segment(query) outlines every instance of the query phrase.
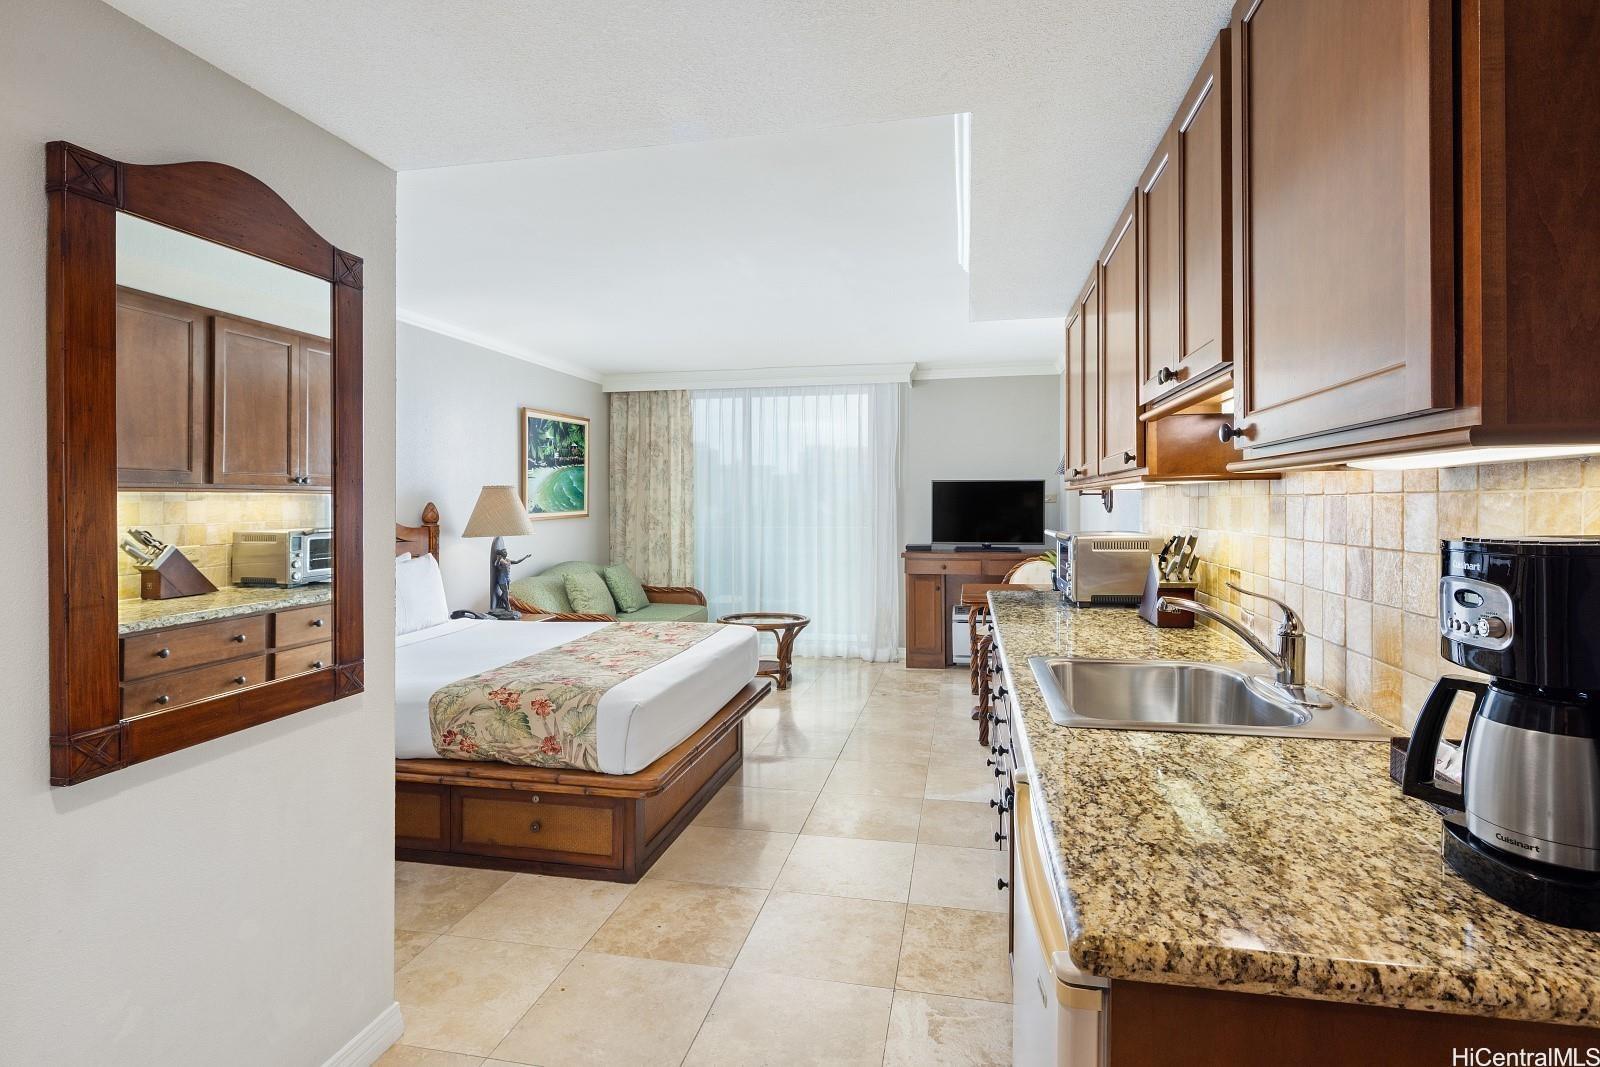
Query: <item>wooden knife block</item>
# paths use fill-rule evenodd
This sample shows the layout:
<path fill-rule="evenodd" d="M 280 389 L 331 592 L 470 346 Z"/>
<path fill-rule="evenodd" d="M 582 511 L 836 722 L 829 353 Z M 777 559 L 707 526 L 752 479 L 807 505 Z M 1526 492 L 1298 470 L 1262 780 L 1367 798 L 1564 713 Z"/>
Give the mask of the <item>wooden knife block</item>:
<path fill-rule="evenodd" d="M 216 586 L 200 572 L 190 560 L 175 548 L 169 547 L 155 562 L 147 566 L 139 566 L 141 599 L 161 600 L 216 592 Z"/>
<path fill-rule="evenodd" d="M 1139 609 L 1140 616 L 1148 623 L 1157 627 L 1176 628 L 1192 628 L 1195 622 L 1193 613 L 1188 611 L 1163 611 L 1158 609 L 1157 602 L 1160 597 L 1168 595 L 1194 599 L 1197 589 L 1197 583 L 1162 579 L 1156 561 L 1152 558 L 1148 571 Z"/>

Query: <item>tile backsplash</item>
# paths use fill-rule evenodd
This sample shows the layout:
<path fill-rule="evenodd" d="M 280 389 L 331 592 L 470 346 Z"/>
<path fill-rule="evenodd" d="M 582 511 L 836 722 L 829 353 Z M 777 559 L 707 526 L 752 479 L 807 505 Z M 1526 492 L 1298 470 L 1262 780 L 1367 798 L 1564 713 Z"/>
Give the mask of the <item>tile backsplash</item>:
<path fill-rule="evenodd" d="M 127 491 L 118 493 L 116 538 L 119 543 L 129 527 L 147 528 L 158 540 L 177 546 L 218 588 L 231 584 L 231 554 L 234 531 L 242 530 L 321 527 L 331 526 L 332 498 L 328 492 L 291 493 L 214 491 L 208 492 L 161 492 Z M 118 595 L 121 600 L 139 598 L 139 575 L 131 558 L 118 551 Z"/>
<path fill-rule="evenodd" d="M 1508 537 L 1536 534 L 1600 533 L 1600 457 L 1424 470 L 1377 472 L 1346 470 L 1291 473 L 1276 481 L 1243 481 L 1147 487 L 1140 503 L 1143 529 L 1166 537 L 1181 530 L 1198 533 L 1200 600 L 1245 621 L 1269 641 L 1276 624 L 1275 609 L 1227 589 L 1228 582 L 1282 599 L 1302 615 L 1308 632 L 1307 667 L 1310 680 L 1397 725 L 1408 728 L 1432 685 L 1442 673 L 1468 673 L 1438 655 L 1437 596 L 1440 539 L 1465 535 Z"/>

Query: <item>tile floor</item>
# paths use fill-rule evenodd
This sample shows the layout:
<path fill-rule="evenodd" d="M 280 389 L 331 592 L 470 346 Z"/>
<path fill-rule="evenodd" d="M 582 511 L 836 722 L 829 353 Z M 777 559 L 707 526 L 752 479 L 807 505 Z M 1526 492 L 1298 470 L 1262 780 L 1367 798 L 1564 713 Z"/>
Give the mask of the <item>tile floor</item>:
<path fill-rule="evenodd" d="M 636 886 L 403 863 L 396 874 L 396 988 L 407 1026 L 400 1043 L 378 1062 L 385 1067 L 502 1067 L 506 1065 L 1009 1064 L 1010 994 L 1005 899 L 997 890 L 987 750 L 977 746 L 965 671 L 909 671 L 900 666 L 830 660 L 798 662 L 794 688 L 768 698 L 746 721 L 746 763 Z"/>

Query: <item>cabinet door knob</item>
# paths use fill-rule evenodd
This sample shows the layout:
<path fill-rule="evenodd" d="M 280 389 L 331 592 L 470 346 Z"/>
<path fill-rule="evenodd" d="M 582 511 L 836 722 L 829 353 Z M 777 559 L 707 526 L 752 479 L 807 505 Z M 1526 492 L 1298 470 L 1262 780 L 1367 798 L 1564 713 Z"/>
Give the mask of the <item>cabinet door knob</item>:
<path fill-rule="evenodd" d="M 241 633 L 233 636 L 231 640 L 236 643 L 244 643 L 246 639 L 246 635 Z"/>
<path fill-rule="evenodd" d="M 1003 833 L 997 832 L 994 835 L 994 839 L 996 843 L 1000 843 L 1007 839 Z"/>
<path fill-rule="evenodd" d="M 994 759 L 986 760 L 986 765 L 992 767 L 996 765 Z M 998 770 L 996 773 L 999 774 Z"/>
<path fill-rule="evenodd" d="M 311 666 L 313 670 L 324 669 L 325 663 L 321 659 L 312 662 Z"/>
<path fill-rule="evenodd" d="M 1135 452 L 1131 451 L 1125 451 L 1122 457 L 1124 462 L 1130 464 L 1135 463 L 1137 458 Z"/>
<path fill-rule="evenodd" d="M 170 701 L 170 696 L 166 694 L 162 694 L 157 696 L 153 701 L 159 705 L 164 705 Z"/>
<path fill-rule="evenodd" d="M 310 625 L 316 628 L 320 628 L 324 626 L 324 619 L 319 617 L 313 620 Z"/>
<path fill-rule="evenodd" d="M 170 648 L 163 648 L 155 653 L 156 658 L 166 659 L 171 656 Z"/>
<path fill-rule="evenodd" d="M 233 680 L 234 684 L 239 685 L 246 684 L 248 678 L 244 675 L 238 675 Z"/>
<path fill-rule="evenodd" d="M 997 891 L 1003 891 L 1007 889 L 1009 884 L 1004 878 L 997 878 Z"/>
<path fill-rule="evenodd" d="M 1176 380 L 1178 375 L 1175 371 L 1168 367 L 1163 367 L 1158 370 L 1156 377 L 1158 384 L 1166 384 Z"/>
<path fill-rule="evenodd" d="M 998 800 L 991 798 L 989 801 L 989 806 L 992 808 L 998 808 L 1000 805 Z"/>
<path fill-rule="evenodd" d="M 1226 444 L 1237 438 L 1243 437 L 1247 439 L 1251 436 L 1252 428 L 1248 426 L 1242 427 L 1236 427 L 1230 423 L 1225 423 L 1218 428 L 1218 437 L 1221 442 Z"/>

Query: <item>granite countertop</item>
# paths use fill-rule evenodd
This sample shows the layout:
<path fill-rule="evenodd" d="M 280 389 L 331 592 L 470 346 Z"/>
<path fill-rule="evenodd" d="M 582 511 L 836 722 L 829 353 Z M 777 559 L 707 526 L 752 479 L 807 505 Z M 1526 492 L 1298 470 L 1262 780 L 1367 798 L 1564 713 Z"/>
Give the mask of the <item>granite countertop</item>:
<path fill-rule="evenodd" d="M 225 586 L 213 593 L 163 600 L 126 599 L 118 602 L 118 634 L 122 636 L 197 622 L 250 615 L 298 607 L 329 603 L 332 598 L 332 584 L 317 583 L 291 588 Z"/>
<path fill-rule="evenodd" d="M 1522 916 L 1471 887 L 1443 864 L 1439 816 L 1427 804 L 1405 797 L 1388 775 L 1389 745 L 1373 742 L 1266 738 L 1058 727 L 1051 719 L 1026 660 L 1035 654 L 1248 662 L 1256 657 L 1243 645 L 1216 628 L 1156 629 L 1130 609 L 1066 607 L 1054 593 L 990 593 L 1002 654 L 1019 711 L 1013 718 L 1019 756 L 1029 772 L 1037 817 L 1050 828 L 1050 855 L 1074 961 L 1089 973 L 1116 978 L 1600 1027 L 1600 934 L 1563 929 Z"/>

